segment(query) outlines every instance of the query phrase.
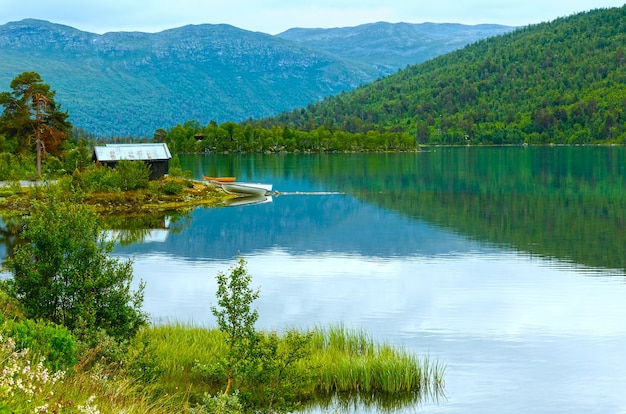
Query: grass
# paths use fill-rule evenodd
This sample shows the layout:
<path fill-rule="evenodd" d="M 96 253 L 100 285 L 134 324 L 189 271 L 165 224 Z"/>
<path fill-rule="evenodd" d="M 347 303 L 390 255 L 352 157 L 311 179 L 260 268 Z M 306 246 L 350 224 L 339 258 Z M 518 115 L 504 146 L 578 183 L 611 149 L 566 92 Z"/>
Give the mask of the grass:
<path fill-rule="evenodd" d="M 317 328 L 310 332 L 307 357 L 289 369 L 296 370 L 288 378 L 309 378 L 312 382 L 306 381 L 301 384 L 299 398 L 305 401 L 314 401 L 337 394 L 352 395 L 378 395 L 387 399 L 391 396 L 403 395 L 404 399 L 414 403 L 421 398 L 439 393 L 443 388 L 444 369 L 439 363 L 426 358 L 421 360 L 407 351 L 384 344 L 377 344 L 363 331 L 351 331 L 342 326 L 335 326 L 327 329 Z M 222 391 L 225 383 L 202 381 L 193 371 L 194 365 L 214 366 L 226 353 L 223 334 L 219 330 L 202 328 L 186 325 L 174 324 L 163 326 L 154 326 L 142 333 L 142 338 L 153 346 L 152 354 L 161 371 L 160 386 L 169 393 L 176 392 L 182 386 L 189 391 L 191 400 L 196 401 L 206 391 L 214 395 Z M 249 387 L 249 384 L 240 383 L 240 387 Z M 245 391 L 254 392 L 254 388 Z"/>
<path fill-rule="evenodd" d="M 58 383 L 40 387 L 46 395 L 25 395 L 18 402 L 29 412 L 45 404 L 57 408 L 59 413 L 158 413 L 185 412 L 203 402 L 205 394 L 218 395 L 223 392 L 227 379 L 218 372 L 208 376 L 196 367 L 216 367 L 227 352 L 224 334 L 218 330 L 177 323 L 144 328 L 133 340 L 123 363 L 104 364 L 92 356 L 85 355 L 82 361 Z M 444 370 L 439 363 L 426 358 L 421 360 L 407 351 L 383 344 L 376 344 L 364 331 L 351 331 L 341 325 L 325 329 L 318 328 L 301 334 L 306 339 L 304 357 L 290 365 L 281 365 L 285 371 L 278 375 L 262 377 L 272 379 L 271 383 L 240 379 L 235 384 L 248 409 L 264 407 L 269 387 L 273 396 L 279 390 L 286 406 L 303 409 L 309 406 L 339 406 L 355 404 L 376 405 L 379 409 L 390 410 L 413 405 L 442 392 Z M 5 345 L 4 354 L 0 353 L 0 360 L 7 362 L 13 355 Z M 278 348 L 289 346 L 285 336 L 279 336 Z M 16 363 L 26 364 L 26 357 Z M 28 360 L 34 367 L 35 361 Z"/>
<path fill-rule="evenodd" d="M 164 211 L 188 211 L 197 206 L 214 207 L 222 205 L 224 201 L 232 197 L 216 187 L 200 182 L 173 177 L 169 177 L 157 181 L 151 182 L 148 188 L 129 191 L 114 190 L 108 191 L 87 191 L 82 196 L 83 202 L 94 206 L 99 213 L 105 216 L 110 215 L 135 215 L 157 214 Z M 46 191 L 61 191 L 66 193 L 68 197 L 75 196 L 71 186 L 71 177 L 65 176 L 55 184 L 34 187 L 22 188 L 17 184 L 0 188 L 0 215 L 7 217 L 26 214 L 31 210 L 31 200 L 43 197 Z M 162 189 L 171 181 L 180 184 L 181 191 L 172 195 Z"/>
<path fill-rule="evenodd" d="M 437 364 L 433 364 L 429 358 L 421 360 L 414 355 L 404 350 L 395 348 L 386 344 L 376 344 L 364 331 L 351 331 L 342 326 L 328 328 L 328 330 L 316 329 L 313 344 L 315 350 L 311 357 L 313 364 L 320 367 L 319 373 L 318 389 L 327 393 L 333 392 L 363 392 L 367 393 L 378 392 L 385 394 L 416 393 L 433 388 L 443 387 L 443 369 Z"/>

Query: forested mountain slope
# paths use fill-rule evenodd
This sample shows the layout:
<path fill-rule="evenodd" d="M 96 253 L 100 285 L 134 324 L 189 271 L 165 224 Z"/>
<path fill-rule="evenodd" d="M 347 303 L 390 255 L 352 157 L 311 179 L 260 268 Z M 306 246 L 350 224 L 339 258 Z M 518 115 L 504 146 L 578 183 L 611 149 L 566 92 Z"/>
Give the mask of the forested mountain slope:
<path fill-rule="evenodd" d="M 504 35 L 482 40 L 463 49 L 428 61 L 354 90 L 258 123 L 263 126 L 282 125 L 309 131 L 319 127 L 356 132 L 372 130 L 405 131 L 411 134 L 420 142 L 453 144 L 464 143 L 549 143 L 626 142 L 626 6 L 618 8 L 600 9 L 563 18 L 547 23 L 525 27 Z"/>
<path fill-rule="evenodd" d="M 219 122 L 236 121 L 274 115 L 368 83 L 388 73 L 372 63 L 390 56 L 404 55 L 400 68 L 414 62 L 411 48 L 422 49 L 420 38 L 441 53 L 459 48 L 459 36 L 471 32 L 475 35 L 490 35 L 490 31 L 478 32 L 471 26 L 455 27 L 448 37 L 436 26 L 432 28 L 440 34 L 414 39 L 410 45 L 389 39 L 384 49 L 368 46 L 368 42 L 381 41 L 380 37 L 360 37 L 359 48 L 370 49 L 369 60 L 360 61 L 346 49 L 341 56 L 321 49 L 305 41 L 294 41 L 261 33 L 242 30 L 228 25 L 208 25 L 186 26 L 157 33 L 115 32 L 99 35 L 44 21 L 30 19 L 0 25 L 0 90 L 8 90 L 11 80 L 21 72 L 36 71 L 57 93 L 57 100 L 70 114 L 71 122 L 76 126 L 98 135 L 152 135 L 155 130 L 192 120 L 207 124 L 212 120 Z M 351 38 L 360 28 L 345 28 L 342 33 Z M 386 36 L 395 36 L 397 31 L 389 31 Z M 465 37 L 465 43 L 472 41 L 474 37 Z"/>

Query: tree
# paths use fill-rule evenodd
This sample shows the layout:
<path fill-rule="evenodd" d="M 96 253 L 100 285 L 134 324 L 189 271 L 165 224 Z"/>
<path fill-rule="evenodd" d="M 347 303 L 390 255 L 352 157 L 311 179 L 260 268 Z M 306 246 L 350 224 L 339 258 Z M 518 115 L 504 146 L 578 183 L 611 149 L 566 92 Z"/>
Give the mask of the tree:
<path fill-rule="evenodd" d="M 0 133 L 18 140 L 17 152 L 23 154 L 30 153 L 34 144 L 37 155 L 37 164 L 38 174 L 41 175 L 41 156 L 43 151 L 58 155 L 60 146 L 70 133 L 72 126 L 68 119 L 68 113 L 60 110 L 54 99 L 56 92 L 50 89 L 49 85 L 44 83 L 37 72 L 24 72 L 16 77 L 10 85 L 14 92 L 0 92 L 0 104 L 5 108 L 0 118 Z"/>
<path fill-rule="evenodd" d="M 227 386 L 224 394 L 229 393 L 234 375 L 239 367 L 245 366 L 253 348 L 256 338 L 256 333 L 254 325 L 258 318 L 258 311 L 250 309 L 252 304 L 259 296 L 259 290 L 250 289 L 251 277 L 246 269 L 246 261 L 240 257 L 236 265 L 231 266 L 229 275 L 218 271 L 217 278 L 218 287 L 216 295 L 218 299 L 218 307 L 212 306 L 211 311 L 216 318 L 220 330 L 226 334 L 228 350 L 226 369 L 227 373 Z"/>
<path fill-rule="evenodd" d="M 102 329 L 110 336 L 120 339 L 131 338 L 147 321 L 147 317 L 141 310 L 144 286 L 143 281 L 135 292 L 131 291 L 132 261 L 120 261 L 109 256 L 114 242 L 106 241 L 98 226 L 95 210 L 89 206 L 69 201 L 59 201 L 59 197 L 53 194 L 46 201 L 33 203 L 33 212 L 26 222 L 23 234 L 26 243 L 16 249 L 15 256 L 7 260 L 7 267 L 13 275 L 13 292 L 22 305 L 28 318 L 48 320 L 65 326 L 75 332 L 91 333 Z"/>

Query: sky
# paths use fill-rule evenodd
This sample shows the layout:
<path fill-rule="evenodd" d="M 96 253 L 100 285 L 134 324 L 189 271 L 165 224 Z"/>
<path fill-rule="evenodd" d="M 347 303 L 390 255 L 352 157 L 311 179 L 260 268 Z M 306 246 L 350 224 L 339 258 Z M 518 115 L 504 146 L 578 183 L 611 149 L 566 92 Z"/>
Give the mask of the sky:
<path fill-rule="evenodd" d="M 229 24 L 242 29 L 270 34 L 277 34 L 293 27 L 310 28 L 346 27 L 383 21 L 393 23 L 401 22 L 414 23 L 428 22 L 473 24 L 492 23 L 514 26 L 522 26 L 549 21 L 576 13 L 598 8 L 621 7 L 626 0 L 385 0 L 164 0 L 28 0 L 0 0 L 0 24 L 30 18 L 40 19 L 70 26 L 85 31 L 100 34 L 113 31 L 124 31 L 157 32 L 190 24 Z"/>

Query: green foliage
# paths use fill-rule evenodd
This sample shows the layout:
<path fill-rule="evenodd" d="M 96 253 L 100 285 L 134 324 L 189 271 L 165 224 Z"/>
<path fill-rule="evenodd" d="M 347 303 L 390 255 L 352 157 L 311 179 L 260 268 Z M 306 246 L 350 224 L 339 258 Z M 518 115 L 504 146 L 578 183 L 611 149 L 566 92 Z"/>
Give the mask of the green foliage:
<path fill-rule="evenodd" d="M 119 175 L 113 168 L 110 168 L 99 165 L 95 165 L 91 168 L 89 168 L 82 173 L 75 173 L 78 182 L 87 192 L 110 192 L 121 191 L 121 187 Z M 78 181 L 79 176 L 81 181 Z"/>
<path fill-rule="evenodd" d="M 212 306 L 211 311 L 216 318 L 219 327 L 226 335 L 228 350 L 226 366 L 228 381 L 225 393 L 229 392 L 233 378 L 241 373 L 245 376 L 246 367 L 250 362 L 250 357 L 256 337 L 255 324 L 258 318 L 258 311 L 251 308 L 252 304 L 259 296 L 259 290 L 254 290 L 250 288 L 251 276 L 247 271 L 245 260 L 240 257 L 235 265 L 231 266 L 229 274 L 219 271 L 216 277 L 218 286 L 216 295 L 218 299 L 217 306 Z"/>
<path fill-rule="evenodd" d="M 625 143 L 626 139 L 625 107 L 626 85 L 626 6 L 618 8 L 596 10 L 520 29 L 508 34 L 480 41 L 465 48 L 412 67 L 359 88 L 260 122 L 266 129 L 278 126 L 312 132 L 322 127 L 327 131 L 344 131 L 367 134 L 371 131 L 403 131 L 423 143 L 450 144 L 517 144 L 521 143 L 538 144 L 556 143 L 575 144 L 598 142 Z M 336 146 L 331 137 L 327 145 Z"/>
<path fill-rule="evenodd" d="M 155 349 L 153 344 L 148 340 L 146 336 L 136 336 L 131 342 L 127 349 L 123 359 L 125 367 L 125 371 L 143 384 L 152 384 L 156 382 L 163 373 L 163 369 L 154 358 L 155 354 Z"/>
<path fill-rule="evenodd" d="M 0 279 L 0 323 L 1 323 L 7 320 L 20 320 L 24 318 L 23 312 L 20 304 L 15 297 L 12 280 L 8 279 Z"/>
<path fill-rule="evenodd" d="M 5 108 L 0 116 L 0 134 L 17 139 L 17 152 L 23 154 L 31 152 L 33 146 L 38 138 L 42 142 L 44 150 L 53 154 L 58 154 L 62 143 L 67 137 L 71 128 L 71 123 L 67 121 L 68 113 L 60 111 L 54 99 L 55 93 L 48 84 L 43 83 L 40 74 L 33 72 L 23 72 L 13 79 L 10 86 L 14 91 L 0 93 L 0 105 Z"/>
<path fill-rule="evenodd" d="M 25 155 L 15 155 L 9 152 L 2 152 L 0 155 L 0 179 L 5 181 L 12 180 L 28 179 L 36 177 L 36 170 L 35 163 L 33 158 Z"/>
<path fill-rule="evenodd" d="M 16 296 L 22 304 L 27 317 L 35 319 L 41 318 L 66 326 L 72 331 L 87 334 L 103 329 L 111 336 L 122 339 L 132 337 L 147 320 L 141 309 L 143 298 L 143 282 L 135 292 L 131 291 L 132 272 L 132 261 L 120 261 L 109 256 L 114 244 L 105 240 L 98 227 L 95 211 L 89 206 L 60 200 L 52 193 L 46 201 L 34 201 L 32 214 L 27 220 L 23 236 L 27 242 L 16 249 L 15 256 L 7 260 L 7 267 L 13 275 Z"/>
<path fill-rule="evenodd" d="M 210 153 L 269 153 L 292 152 L 314 153 L 323 152 L 404 151 L 413 151 L 419 147 L 416 139 L 405 132 L 391 128 L 387 130 L 366 130 L 362 132 L 353 129 L 346 131 L 339 128 L 329 129 L 321 126 L 313 130 L 295 130 L 283 125 L 270 126 L 272 121 L 263 120 L 258 122 L 247 121 L 244 125 L 227 122 L 218 126 L 214 121 L 202 128 L 197 122 L 188 122 L 183 126 L 177 125 L 168 131 L 165 139 L 169 147 L 176 151 L 182 148 L 184 152 Z M 198 140 L 199 135 L 202 139 Z"/>
<path fill-rule="evenodd" d="M 302 411 L 308 404 L 334 400 L 339 395 L 346 396 L 347 405 L 356 400 L 388 409 L 414 406 L 421 400 L 434 396 L 440 396 L 443 389 L 444 368 L 434 360 L 420 359 L 408 352 L 383 344 L 375 344 L 367 334 L 359 331 L 352 331 L 341 326 L 302 332 L 291 329 L 279 334 L 272 332 L 257 332 L 254 344 L 246 358 L 245 370 L 240 370 L 233 384 L 235 391 L 229 394 L 221 392 L 226 372 L 223 362 L 228 360 L 229 350 L 224 332 L 217 329 L 204 329 L 192 326 L 176 325 L 150 326 L 140 332 L 141 341 L 147 341 L 159 372 L 158 383 L 164 393 L 172 394 L 183 388 L 190 396 L 190 400 L 202 402 L 205 397 L 220 399 L 238 392 L 238 400 L 248 412 L 287 412 Z M 211 404 L 205 400 L 203 404 Z"/>
<path fill-rule="evenodd" d="M 119 183 L 121 190 L 126 191 L 148 188 L 147 187 L 150 175 L 150 167 L 142 161 L 120 160 L 114 168 L 119 177 Z"/>
<path fill-rule="evenodd" d="M 75 170 L 74 175 L 78 186 L 89 192 L 105 192 L 130 191 L 148 188 L 150 172 L 150 167 L 141 161 L 120 160 L 113 169 L 111 168 L 96 164 L 93 165 L 83 171 Z"/>
<path fill-rule="evenodd" d="M 164 194 L 169 195 L 177 195 L 182 193 L 184 187 L 182 181 L 175 179 L 169 178 L 164 181 L 161 190 Z"/>
<path fill-rule="evenodd" d="M 42 320 L 38 322 L 28 319 L 18 322 L 10 320 L 6 321 L 2 329 L 6 334 L 14 339 L 17 350 L 29 349 L 31 354 L 35 357 L 44 358 L 43 362 L 46 367 L 55 371 L 66 370 L 74 366 L 77 361 L 77 355 L 76 342 L 74 337 L 66 327 Z"/>
<path fill-rule="evenodd" d="M 226 394 L 221 393 L 214 396 L 207 394 L 203 397 L 202 403 L 203 405 L 198 408 L 190 410 L 193 414 L 242 414 L 245 412 L 243 406 L 239 400 L 238 393 L 235 391 L 234 393 Z"/>
<path fill-rule="evenodd" d="M 48 402 L 54 395 L 55 386 L 63 379 L 64 372 L 60 371 L 52 373 L 49 369 L 44 366 L 41 360 L 37 361 L 29 352 L 29 348 L 18 349 L 14 340 L 0 331 L 0 358 L 3 368 L 0 372 L 0 413 L 5 414 L 33 412 L 42 412 L 44 405 L 47 413 Z"/>
<path fill-rule="evenodd" d="M 50 155 L 46 155 L 44 159 L 43 168 L 43 172 L 46 176 L 51 177 L 57 177 L 65 173 L 64 165 L 58 158 Z"/>
<path fill-rule="evenodd" d="M 293 411 L 300 407 L 299 401 L 301 397 L 314 389 L 313 371 L 308 362 L 312 354 L 311 342 L 314 336 L 313 332 L 302 333 L 293 329 L 289 329 L 281 336 L 274 332 L 258 334 L 254 350 L 257 367 L 246 379 L 249 389 L 254 389 L 254 392 L 248 394 L 248 399 L 254 406 L 265 407 L 268 413 L 276 409 L 280 411 Z"/>
<path fill-rule="evenodd" d="M 87 141 L 83 138 L 78 141 L 78 145 L 70 150 L 66 153 L 64 163 L 64 167 L 67 172 L 76 170 L 81 171 L 85 170 L 91 164 L 91 155 L 89 149 L 87 145 Z"/>

